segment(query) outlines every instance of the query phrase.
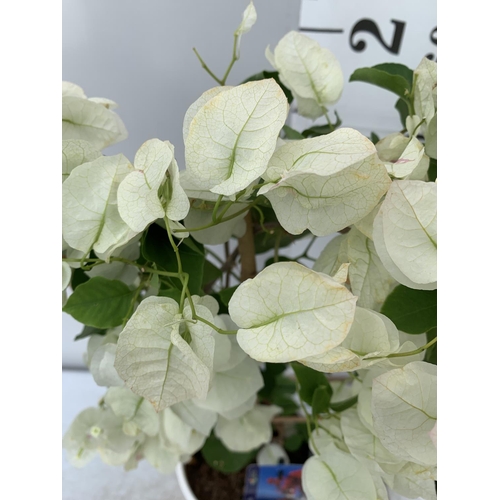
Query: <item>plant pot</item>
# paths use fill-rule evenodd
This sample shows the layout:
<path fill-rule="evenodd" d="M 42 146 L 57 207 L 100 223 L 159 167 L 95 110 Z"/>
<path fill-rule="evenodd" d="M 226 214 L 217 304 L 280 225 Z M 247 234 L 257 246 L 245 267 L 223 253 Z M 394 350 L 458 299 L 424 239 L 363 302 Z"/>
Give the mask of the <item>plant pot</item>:
<path fill-rule="evenodd" d="M 175 472 L 179 486 L 183 495 L 186 500 L 197 500 L 192 491 L 188 481 L 183 463 L 178 463 L 176 467 Z"/>
<path fill-rule="evenodd" d="M 204 500 L 202 499 L 197 499 L 193 493 L 188 480 L 185 470 L 184 464 L 178 463 L 176 467 L 175 472 L 178 482 L 180 488 L 185 500 Z M 389 500 L 410 500 L 398 494 L 388 489 Z M 421 499 L 415 499 L 418 500 L 423 500 Z M 238 498 L 234 500 L 239 500 Z"/>

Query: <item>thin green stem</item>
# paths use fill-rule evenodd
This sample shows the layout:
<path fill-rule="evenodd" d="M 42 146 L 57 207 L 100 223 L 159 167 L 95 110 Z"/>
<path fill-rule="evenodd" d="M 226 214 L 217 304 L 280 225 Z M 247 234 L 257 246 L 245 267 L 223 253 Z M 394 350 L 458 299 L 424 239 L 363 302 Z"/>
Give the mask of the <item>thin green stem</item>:
<path fill-rule="evenodd" d="M 186 293 L 189 297 L 188 283 L 189 279 L 189 275 L 183 272 L 181 259 L 179 251 L 177 245 L 174 240 L 171 231 L 168 217 L 165 217 L 164 219 L 167 231 L 168 238 L 176 256 L 177 263 L 178 269 L 177 277 L 182 281 L 183 287 L 181 294 L 180 307 L 180 312 L 182 313 L 184 306 L 184 300 Z"/>
<path fill-rule="evenodd" d="M 299 403 L 304 413 L 306 420 L 306 424 L 308 435 L 315 453 L 320 456 L 320 453 L 315 443 L 311 428 L 310 419 L 310 417 L 306 409 L 302 399 L 300 395 L 298 384 L 296 384 L 296 392 L 298 396 L 299 400 Z"/>
<path fill-rule="evenodd" d="M 423 346 L 415 350 L 402 353 L 393 353 L 386 356 L 370 357 L 364 358 L 368 360 L 379 359 L 392 358 L 401 357 L 405 357 L 415 355 L 420 353 L 424 351 L 433 345 L 437 342 L 437 335 L 436 337 Z"/>
<path fill-rule="evenodd" d="M 222 220 L 229 209 L 235 202 L 230 200 L 225 204 L 218 217 L 216 223 L 220 223 L 221 219 Z"/>
<path fill-rule="evenodd" d="M 176 233 L 183 232 L 193 232 L 202 230 L 210 228 L 216 226 L 216 225 L 227 221 L 235 218 L 242 214 L 247 212 L 255 204 L 250 204 L 243 209 L 227 217 L 218 220 L 217 224 L 212 223 L 214 222 L 199 227 L 193 228 L 176 229 Z"/>
<path fill-rule="evenodd" d="M 221 329 L 219 328 L 209 321 L 195 314 L 194 313 L 193 318 L 194 319 L 200 321 L 206 324 L 220 334 L 228 335 L 229 334 L 236 334 L 238 330 L 227 330 Z"/>
<path fill-rule="evenodd" d="M 156 274 L 163 276 L 171 277 L 175 277 L 179 278 L 179 274 L 177 273 L 162 271 L 134 262 L 124 258 L 118 257 L 110 257 L 108 262 L 102 259 L 97 258 L 87 259 L 86 258 L 86 262 L 93 262 L 98 265 L 106 264 L 112 262 L 121 262 L 138 268 L 145 272 Z M 80 262 L 80 259 L 66 258 L 61 259 L 67 262 Z"/>
<path fill-rule="evenodd" d="M 197 48 L 193 48 L 193 50 L 201 64 L 203 69 L 216 81 L 219 85 L 224 86 L 230 73 L 232 68 L 235 63 L 239 58 L 237 51 L 238 39 L 239 38 L 235 33 L 234 37 L 232 58 L 226 71 L 222 79 L 219 79 L 209 68 L 196 49 Z"/>
<path fill-rule="evenodd" d="M 417 135 L 417 132 L 421 125 L 425 123 L 425 118 L 421 120 L 414 129 L 412 135 L 411 133 L 410 139 Z"/>
<path fill-rule="evenodd" d="M 223 195 L 219 195 L 219 196 L 213 209 L 212 216 L 212 221 L 215 225 L 217 222 L 218 218 L 217 213 L 221 202 L 223 198 Z"/>
<path fill-rule="evenodd" d="M 188 300 L 192 315 L 193 319 L 196 315 L 196 312 L 193 300 L 188 288 L 187 287 L 187 280 L 186 283 L 186 292 Z"/>
<path fill-rule="evenodd" d="M 228 77 L 232 68 L 234 64 L 238 59 L 237 49 L 238 39 L 238 35 L 235 34 L 234 37 L 233 48 L 233 52 L 231 61 L 224 75 L 220 81 L 220 85 L 225 85 Z"/>
<path fill-rule="evenodd" d="M 196 48 L 193 48 L 193 50 L 201 64 L 203 69 L 220 85 L 224 85 L 224 84 L 209 68 L 201 57 L 199 53 L 197 52 Z"/>
<path fill-rule="evenodd" d="M 326 107 L 322 107 L 323 113 L 326 119 L 330 129 L 333 131 L 335 130 L 335 128 L 331 121 L 329 117 L 327 108 Z"/>
<path fill-rule="evenodd" d="M 259 206 L 258 205 L 254 205 L 253 207 L 259 214 L 259 223 L 263 232 L 270 234 L 270 232 L 265 226 L 265 217 L 263 212 Z"/>

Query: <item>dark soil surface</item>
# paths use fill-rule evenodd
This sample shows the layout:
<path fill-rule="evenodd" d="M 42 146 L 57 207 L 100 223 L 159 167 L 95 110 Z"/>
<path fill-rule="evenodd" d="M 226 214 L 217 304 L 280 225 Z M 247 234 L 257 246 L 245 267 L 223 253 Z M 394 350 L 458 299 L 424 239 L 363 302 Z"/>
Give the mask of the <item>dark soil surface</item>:
<path fill-rule="evenodd" d="M 208 465 L 202 457 L 201 453 L 197 453 L 189 463 L 185 465 L 186 475 L 191 488 L 194 494 L 198 500 L 242 500 L 243 494 L 246 467 L 236 473 L 227 474 L 217 471 Z M 304 463 L 310 454 L 306 441 L 304 442 L 300 449 L 294 452 L 288 452 L 291 463 Z"/>
<path fill-rule="evenodd" d="M 201 455 L 197 454 L 190 463 L 185 465 L 185 469 L 188 481 L 195 496 L 200 500 L 242 500 L 245 475 L 245 468 L 237 473 L 227 474 L 219 472 L 212 468 L 202 459 Z"/>

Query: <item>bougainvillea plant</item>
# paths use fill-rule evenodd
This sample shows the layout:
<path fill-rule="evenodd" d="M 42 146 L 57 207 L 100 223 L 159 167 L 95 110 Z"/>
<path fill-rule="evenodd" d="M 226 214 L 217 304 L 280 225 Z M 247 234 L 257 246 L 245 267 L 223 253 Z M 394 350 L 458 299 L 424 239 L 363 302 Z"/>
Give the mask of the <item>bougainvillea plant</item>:
<path fill-rule="evenodd" d="M 398 63 L 358 69 L 349 80 L 374 84 L 397 94 L 403 130 L 380 139 L 331 122 L 328 112 L 341 96 L 344 78 L 336 56 L 305 35 L 292 31 L 265 55 L 276 71 L 264 71 L 235 86 L 225 85 L 232 66 L 239 59 L 241 38 L 257 20 L 252 2 L 234 36 L 233 57 L 223 78 L 215 76 L 197 52 L 200 62 L 219 85 L 207 90 L 187 109 L 183 125 L 186 169 L 178 168 L 174 144 L 156 137 L 142 144 L 132 162 L 121 154 L 106 157 L 100 150 L 128 136 L 111 100 L 87 97 L 79 86 L 63 81 L 63 187 L 63 310 L 85 325 L 78 338 L 88 340 L 86 362 L 97 384 L 109 388 L 97 406 L 79 413 L 62 441 L 72 464 L 82 467 L 98 453 L 104 462 L 133 469 L 142 458 L 166 474 L 200 450 L 207 463 L 226 472 L 234 472 L 253 460 L 272 462 L 308 442 L 310 453 L 303 470 L 303 488 L 309 500 L 352 499 L 387 499 L 387 487 L 409 498 L 436 498 L 436 171 L 437 92 L 436 63 L 424 58 L 414 71 Z M 305 118 L 326 118 L 327 122 L 299 132 L 287 125 L 291 102 Z M 271 443 L 273 419 L 279 416 L 297 416 L 281 443 Z M 282 256 L 282 249 L 301 238 L 306 250 L 295 258 Z M 307 253 L 318 236 L 331 239 L 316 261 Z M 256 268 L 256 254 L 271 253 L 263 268 Z"/>

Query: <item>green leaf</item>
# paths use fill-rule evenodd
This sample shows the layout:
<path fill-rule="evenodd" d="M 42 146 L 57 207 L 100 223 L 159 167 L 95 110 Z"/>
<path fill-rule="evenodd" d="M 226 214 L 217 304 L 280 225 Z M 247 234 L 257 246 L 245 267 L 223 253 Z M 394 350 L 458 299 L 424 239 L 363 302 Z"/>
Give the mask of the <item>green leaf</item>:
<path fill-rule="evenodd" d="M 221 297 L 220 292 L 211 292 L 210 295 L 211 296 L 216 300 L 219 305 L 219 314 L 228 314 L 228 312 L 227 305 L 223 302 Z"/>
<path fill-rule="evenodd" d="M 374 132 L 371 132 L 370 136 L 370 140 L 375 144 L 380 140 L 379 136 Z"/>
<path fill-rule="evenodd" d="M 290 105 L 293 100 L 293 96 L 290 90 L 280 80 L 278 71 L 268 72 L 270 71 L 263 71 L 258 73 L 248 78 L 242 83 L 246 83 L 252 81 L 256 81 L 265 79 L 269 78 L 273 78 L 283 91 Z"/>
<path fill-rule="evenodd" d="M 218 279 L 222 275 L 222 271 L 209 261 L 205 260 L 204 264 L 203 275 L 202 285 L 206 285 Z"/>
<path fill-rule="evenodd" d="M 425 355 L 424 360 L 425 361 L 432 364 L 437 365 L 437 343 L 433 345 L 425 351 Z M 437 328 L 433 328 L 426 332 L 427 343 L 433 339 L 437 336 Z"/>
<path fill-rule="evenodd" d="M 330 399 L 332 394 L 329 394 L 327 388 L 324 386 L 320 386 L 315 389 L 313 394 L 312 403 L 312 408 L 313 416 L 316 416 L 322 413 L 328 413 Z"/>
<path fill-rule="evenodd" d="M 342 123 L 342 122 L 337 112 L 335 112 L 336 122 L 331 125 L 327 124 L 314 126 L 310 128 L 303 131 L 302 133 L 303 137 L 309 138 L 312 137 L 316 137 L 328 134 L 337 129 Z"/>
<path fill-rule="evenodd" d="M 122 282 L 117 280 L 110 280 L 100 277 L 94 277 L 79 286 L 69 298 L 63 309 L 63 311 L 69 314 L 82 323 L 86 325 L 104 329 L 114 327 L 121 325 L 125 318 L 130 307 L 135 292 Z"/>
<path fill-rule="evenodd" d="M 396 63 L 383 63 L 371 67 L 379 70 L 384 71 L 392 75 L 397 75 L 401 76 L 405 78 L 409 85 L 409 89 L 411 90 L 413 83 L 413 70 L 404 65 Z"/>
<path fill-rule="evenodd" d="M 75 268 L 73 272 L 71 280 L 71 289 L 74 290 L 80 285 L 86 282 L 90 279 L 88 275 L 80 268 Z"/>
<path fill-rule="evenodd" d="M 77 335 L 74 339 L 74 341 L 80 340 L 88 337 L 92 335 L 105 335 L 107 330 L 88 326 L 84 326 L 84 327 L 81 333 Z"/>
<path fill-rule="evenodd" d="M 278 256 L 278 260 L 275 262 L 295 262 L 295 260 L 284 256 Z M 266 267 L 271 265 L 274 263 L 275 263 L 274 257 L 270 257 L 270 258 L 266 260 L 264 267 Z"/>
<path fill-rule="evenodd" d="M 238 287 L 238 285 L 231 287 L 221 290 L 219 293 L 220 298 L 223 304 L 227 307 L 232 296 Z"/>
<path fill-rule="evenodd" d="M 409 115 L 409 112 L 408 105 L 404 99 L 401 98 L 396 102 L 395 107 L 399 114 L 401 123 L 404 128 L 405 130 L 406 128 L 406 119 Z"/>
<path fill-rule="evenodd" d="M 145 259 L 150 262 L 154 262 L 160 270 L 176 273 L 178 269 L 175 253 L 169 241 L 168 235 L 167 231 L 157 224 L 151 224 L 142 238 L 141 251 Z M 193 294 L 201 294 L 205 261 L 203 246 L 193 240 L 187 239 L 180 244 L 178 248 L 182 264 L 183 271 L 189 274 L 189 291 Z M 181 290 L 182 286 L 181 280 L 177 278 L 172 278 L 173 283 Z"/>
<path fill-rule="evenodd" d="M 291 365 L 299 383 L 299 394 L 301 399 L 308 404 L 312 405 L 315 391 L 320 387 L 324 387 L 329 398 L 331 398 L 333 391 L 325 375 L 301 364 L 297 362 L 293 362 Z"/>
<path fill-rule="evenodd" d="M 358 397 L 357 395 L 342 401 L 333 403 L 330 404 L 330 408 L 334 411 L 339 412 L 341 412 L 351 407 L 357 403 Z"/>
<path fill-rule="evenodd" d="M 290 436 L 285 439 L 284 443 L 284 447 L 286 451 L 290 451 L 293 452 L 298 450 L 301 446 L 304 441 L 304 437 L 300 434 L 298 433 Z"/>
<path fill-rule="evenodd" d="M 283 131 L 286 139 L 295 140 L 299 140 L 304 139 L 304 137 L 301 133 L 285 124 L 283 127 Z"/>
<path fill-rule="evenodd" d="M 430 158 L 428 173 L 429 181 L 434 183 L 437 177 L 437 160 L 432 158 Z"/>
<path fill-rule="evenodd" d="M 379 69 L 376 67 L 368 68 L 359 68 L 352 74 L 349 80 L 350 82 L 355 81 L 359 81 L 369 83 L 390 91 L 401 97 L 406 97 L 411 90 L 411 83 L 407 80 L 405 76 L 401 76 L 401 74 L 392 74 L 386 70 L 388 65 L 382 65 L 385 69 Z"/>
<path fill-rule="evenodd" d="M 177 302 L 178 303 L 180 302 L 181 294 L 181 290 L 180 290 L 176 288 L 165 288 L 161 286 L 158 293 L 158 296 L 171 298 Z"/>
<path fill-rule="evenodd" d="M 254 236 L 255 252 L 258 254 L 263 253 L 275 248 L 277 238 L 279 238 L 279 248 L 283 248 L 288 246 L 296 240 L 311 235 L 310 231 L 305 231 L 301 234 L 295 235 L 289 233 L 282 228 L 279 223 L 276 215 L 269 202 L 266 197 L 261 197 L 262 201 L 267 205 L 258 205 L 264 216 L 265 225 L 271 226 L 267 233 L 259 225 L 259 228 Z M 260 215 L 255 209 L 252 213 L 254 222 L 259 223 L 260 221 Z"/>
<path fill-rule="evenodd" d="M 285 370 L 287 365 L 284 363 L 265 363 L 265 369 L 261 371 L 264 381 L 264 386 L 259 392 L 259 396 L 264 399 L 271 399 L 272 397 L 273 391 L 276 385 L 276 380 L 279 375 Z"/>
<path fill-rule="evenodd" d="M 206 441 L 201 451 L 204 460 L 214 469 L 227 474 L 235 473 L 241 470 L 255 458 L 257 451 L 257 449 L 242 453 L 233 452 L 227 449 L 219 439 L 212 434 Z"/>
<path fill-rule="evenodd" d="M 386 300 L 381 309 L 381 313 L 391 319 L 395 324 L 398 329 L 410 334 L 418 334 L 426 332 L 432 328 L 437 326 L 437 290 L 421 290 L 408 288 L 403 285 L 398 285 L 389 295 Z"/>
<path fill-rule="evenodd" d="M 283 394 L 278 394 L 272 398 L 273 404 L 279 406 L 282 410 L 281 415 L 286 416 L 296 415 L 299 407 L 295 401 L 288 396 Z"/>
<path fill-rule="evenodd" d="M 281 407 L 282 409 L 282 415 L 293 415 L 297 413 L 298 407 L 297 403 L 292 399 L 296 389 L 294 381 L 282 375 L 288 365 L 284 363 L 266 363 L 262 374 L 264 381 L 264 387 L 260 390 L 258 394 L 261 399 L 265 401 Z"/>

